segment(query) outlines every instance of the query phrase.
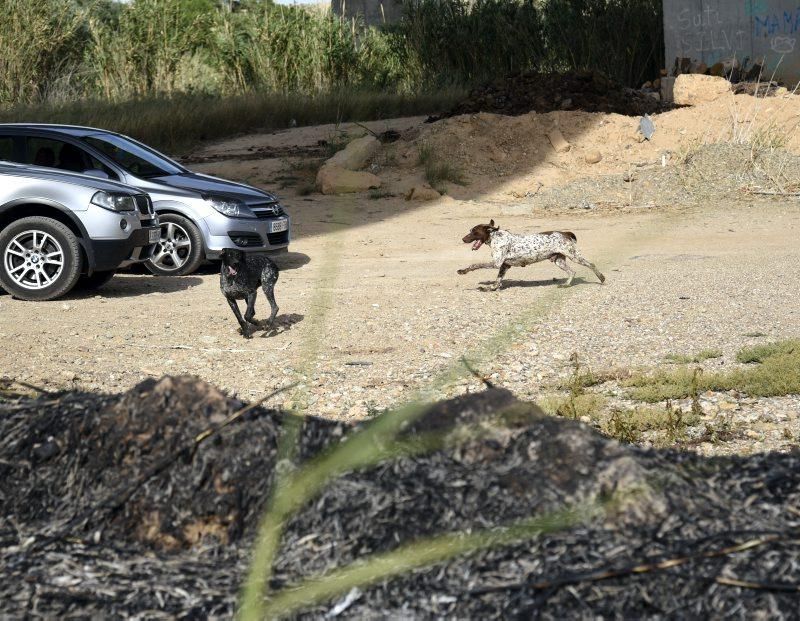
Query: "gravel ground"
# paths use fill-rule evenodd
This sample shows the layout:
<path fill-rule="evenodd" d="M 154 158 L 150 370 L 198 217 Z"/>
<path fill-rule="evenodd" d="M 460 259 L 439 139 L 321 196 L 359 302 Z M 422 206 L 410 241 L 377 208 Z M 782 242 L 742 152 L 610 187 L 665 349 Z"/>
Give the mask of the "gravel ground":
<path fill-rule="evenodd" d="M 406 201 L 312 197 L 290 205 L 297 233 L 276 290 L 281 309 L 279 329 L 266 338 L 242 339 L 218 287 L 215 269 L 184 278 L 155 278 L 148 275 L 122 274 L 96 294 L 77 294 L 56 302 L 32 304 L 0 296 L 0 338 L 13 345 L 0 352 L 0 374 L 49 388 L 77 387 L 92 391 L 123 391 L 146 377 L 190 373 L 249 400 L 288 383 L 301 380 L 301 392 L 288 396 L 286 406 L 306 403 L 315 414 L 337 419 L 356 420 L 412 397 L 449 369 L 463 369 L 458 360 L 465 353 L 476 367 L 523 398 L 534 399 L 570 374 L 569 356 L 574 352 L 593 369 L 652 367 L 663 363 L 664 355 L 693 353 L 707 348 L 722 349 L 724 357 L 706 364 L 732 366 L 737 349 L 762 341 L 800 336 L 797 289 L 800 273 L 796 241 L 800 215 L 797 203 L 713 204 L 689 210 L 651 210 L 621 214 L 583 213 L 511 215 L 481 202 L 447 200 L 412 209 Z M 456 269 L 476 260 L 488 260 L 488 249 L 474 254 L 460 240 L 469 227 L 491 216 L 510 231 L 568 229 L 577 233 L 581 250 L 609 277 L 602 287 L 582 267 L 572 289 L 556 288 L 559 271 L 549 262 L 509 272 L 504 290 L 483 294 L 476 287 L 495 276 L 490 270 L 457 277 Z M 796 400 L 786 398 L 738 404 L 737 417 L 777 417 L 798 437 Z M 748 439 L 749 451 L 792 446 L 781 429 Z M 480 387 L 470 376 L 435 386 L 433 396 L 449 396 Z M 256 317 L 265 317 L 265 300 L 260 299 Z"/>

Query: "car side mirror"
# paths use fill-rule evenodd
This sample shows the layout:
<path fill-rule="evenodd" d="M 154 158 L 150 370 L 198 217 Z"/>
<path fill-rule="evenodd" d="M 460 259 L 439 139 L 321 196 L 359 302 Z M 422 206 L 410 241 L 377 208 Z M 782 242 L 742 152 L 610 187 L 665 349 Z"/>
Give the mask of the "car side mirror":
<path fill-rule="evenodd" d="M 98 169 L 87 169 L 82 172 L 82 174 L 102 179 L 110 179 L 110 176 L 105 171 Z"/>

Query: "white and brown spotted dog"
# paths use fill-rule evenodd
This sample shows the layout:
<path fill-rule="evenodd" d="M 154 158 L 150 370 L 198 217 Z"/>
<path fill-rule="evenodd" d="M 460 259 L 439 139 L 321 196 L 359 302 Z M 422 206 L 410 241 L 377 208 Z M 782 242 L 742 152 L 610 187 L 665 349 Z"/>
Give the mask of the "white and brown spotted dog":
<path fill-rule="evenodd" d="M 570 286 L 576 273 L 566 262 L 567 258 L 591 269 L 602 284 L 606 279 L 595 265 L 581 256 L 576 247 L 577 237 L 570 231 L 550 231 L 526 235 L 517 235 L 498 228 L 492 219 L 489 224 L 481 224 L 473 227 L 463 239 L 463 243 L 473 243 L 472 250 L 477 250 L 484 244 L 490 245 L 492 253 L 492 262 L 474 264 L 458 270 L 458 274 L 465 274 L 474 270 L 497 268 L 499 272 L 495 283 L 489 287 L 481 287 L 482 290 L 496 290 L 501 287 L 503 277 L 511 266 L 523 267 L 527 265 L 549 259 L 569 275 L 568 279 L 562 286 Z"/>

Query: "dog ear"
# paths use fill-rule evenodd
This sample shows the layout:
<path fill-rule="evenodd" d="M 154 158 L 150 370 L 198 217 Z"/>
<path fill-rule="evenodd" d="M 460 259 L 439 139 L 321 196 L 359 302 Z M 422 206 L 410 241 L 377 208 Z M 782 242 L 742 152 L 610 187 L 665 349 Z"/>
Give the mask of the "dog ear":
<path fill-rule="evenodd" d="M 495 220 L 491 219 L 489 225 L 490 227 L 494 227 L 494 221 Z"/>

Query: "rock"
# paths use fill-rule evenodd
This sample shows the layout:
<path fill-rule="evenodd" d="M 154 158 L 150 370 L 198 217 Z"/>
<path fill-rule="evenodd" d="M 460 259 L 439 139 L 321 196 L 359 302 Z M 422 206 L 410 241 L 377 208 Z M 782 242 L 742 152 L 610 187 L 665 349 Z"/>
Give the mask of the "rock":
<path fill-rule="evenodd" d="M 714 76 L 682 74 L 676 78 L 673 90 L 673 101 L 679 105 L 696 105 L 702 103 L 712 102 L 731 92 L 731 84 L 726 79 Z"/>
<path fill-rule="evenodd" d="M 493 145 L 489 146 L 489 160 L 496 162 L 502 162 L 507 159 L 507 155 L 504 151 Z"/>
<path fill-rule="evenodd" d="M 547 134 L 548 139 L 556 152 L 563 153 L 570 151 L 571 145 L 566 140 L 560 130 L 556 127 Z"/>
<path fill-rule="evenodd" d="M 602 156 L 599 151 L 595 150 L 586 153 L 584 157 L 586 164 L 594 164 L 598 163 L 602 160 Z"/>
<path fill-rule="evenodd" d="M 421 185 L 412 187 L 409 192 L 405 196 L 405 200 L 427 201 L 441 198 L 441 194 L 426 183 Z"/>
<path fill-rule="evenodd" d="M 326 164 L 334 165 L 348 170 L 355 171 L 359 170 L 365 167 L 370 159 L 377 151 L 380 147 L 380 141 L 372 135 L 356 139 L 348 143 L 346 147 L 327 160 Z"/>
<path fill-rule="evenodd" d="M 317 175 L 316 182 L 317 189 L 324 195 L 338 194 L 362 192 L 372 188 L 377 188 L 381 186 L 381 179 L 369 172 L 361 172 L 349 170 L 337 165 L 326 163 L 319 171 Z"/>
<path fill-rule="evenodd" d="M 692 73 L 695 74 L 706 74 L 708 70 L 708 66 L 705 63 L 701 62 L 692 67 Z"/>

